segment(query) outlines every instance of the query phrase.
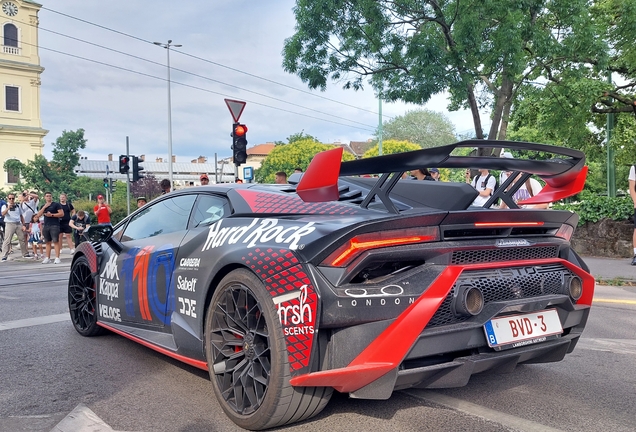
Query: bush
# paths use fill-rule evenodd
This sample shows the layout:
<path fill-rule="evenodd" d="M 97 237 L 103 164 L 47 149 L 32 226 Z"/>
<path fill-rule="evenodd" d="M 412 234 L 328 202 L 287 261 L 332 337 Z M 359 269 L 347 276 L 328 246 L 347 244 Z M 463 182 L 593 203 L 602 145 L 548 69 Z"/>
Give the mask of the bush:
<path fill-rule="evenodd" d="M 564 204 L 565 203 L 558 203 L 553 205 L 553 209 L 568 210 L 576 212 L 579 216 L 579 225 L 583 225 L 587 222 L 597 222 L 602 219 L 610 219 L 618 221 L 630 219 L 634 213 L 634 204 L 630 196 L 620 197 L 599 196 L 583 192 L 580 195 L 580 200 L 576 202 Z"/>

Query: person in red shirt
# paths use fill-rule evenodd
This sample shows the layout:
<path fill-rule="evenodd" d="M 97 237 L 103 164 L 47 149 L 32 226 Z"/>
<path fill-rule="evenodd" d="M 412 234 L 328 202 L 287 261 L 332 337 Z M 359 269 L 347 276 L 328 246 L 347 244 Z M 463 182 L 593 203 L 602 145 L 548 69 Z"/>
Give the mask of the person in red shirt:
<path fill-rule="evenodd" d="M 94 206 L 94 212 L 97 218 L 98 224 L 111 224 L 110 214 L 113 212 L 109 204 L 105 202 L 103 195 L 97 195 L 97 205 Z"/>

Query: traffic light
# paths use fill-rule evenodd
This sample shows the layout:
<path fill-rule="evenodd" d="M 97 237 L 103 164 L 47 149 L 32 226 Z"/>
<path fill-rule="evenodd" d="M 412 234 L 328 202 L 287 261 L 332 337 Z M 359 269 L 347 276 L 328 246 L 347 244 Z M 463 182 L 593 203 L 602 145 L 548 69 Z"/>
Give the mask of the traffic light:
<path fill-rule="evenodd" d="M 233 140 L 232 151 L 233 149 L 233 160 L 234 164 L 238 166 L 246 162 L 247 158 L 247 144 L 246 133 L 248 129 L 244 124 L 235 123 L 233 126 L 232 136 Z"/>
<path fill-rule="evenodd" d="M 109 178 L 104 178 L 103 180 L 103 184 L 104 188 L 109 189 L 110 187 L 110 182 Z"/>
<path fill-rule="evenodd" d="M 113 193 L 116 191 L 116 180 L 110 179 L 110 192 Z"/>
<path fill-rule="evenodd" d="M 132 156 L 132 181 L 137 181 L 145 177 L 139 173 L 145 169 L 143 167 L 139 165 L 140 161 L 140 159 L 136 156 Z"/>
<path fill-rule="evenodd" d="M 129 157 L 126 155 L 120 155 L 119 158 L 119 173 L 121 174 L 127 174 L 130 168 L 129 162 Z"/>

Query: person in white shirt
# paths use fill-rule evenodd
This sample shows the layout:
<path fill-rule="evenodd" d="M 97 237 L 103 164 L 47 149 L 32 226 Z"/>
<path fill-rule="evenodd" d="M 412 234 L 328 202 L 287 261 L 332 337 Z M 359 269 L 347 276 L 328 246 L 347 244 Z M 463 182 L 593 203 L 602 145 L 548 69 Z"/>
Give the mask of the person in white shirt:
<path fill-rule="evenodd" d="M 472 203 L 473 206 L 483 206 L 488 200 L 494 192 L 496 185 L 496 178 L 490 174 L 488 169 L 479 169 L 480 175 L 473 177 L 475 178 L 471 181 L 470 175 L 470 170 L 466 170 L 466 183 L 471 184 L 479 193 L 479 194 Z"/>
<path fill-rule="evenodd" d="M 629 188 L 630 195 L 634 204 L 634 227 L 633 240 L 634 256 L 631 263 L 632 266 L 636 265 L 636 169 L 634 165 L 632 165 L 629 174 L 628 178 Z"/>
<path fill-rule="evenodd" d="M 2 206 L 0 213 L 4 216 L 5 224 L 5 235 L 4 242 L 2 246 L 2 257 L 0 261 L 5 262 L 9 253 L 11 241 L 14 234 L 17 236 L 22 254 L 25 258 L 30 257 L 27 252 L 24 231 L 26 231 L 25 222 L 20 205 L 16 201 L 16 195 L 13 193 L 9 193 L 7 199 L 7 204 Z"/>
<path fill-rule="evenodd" d="M 30 226 L 32 219 L 33 215 L 38 213 L 39 197 L 35 191 L 24 190 L 20 197 L 15 197 L 21 201 L 20 205 L 26 225 L 26 229 L 24 232 L 25 240 L 28 244 Z"/>

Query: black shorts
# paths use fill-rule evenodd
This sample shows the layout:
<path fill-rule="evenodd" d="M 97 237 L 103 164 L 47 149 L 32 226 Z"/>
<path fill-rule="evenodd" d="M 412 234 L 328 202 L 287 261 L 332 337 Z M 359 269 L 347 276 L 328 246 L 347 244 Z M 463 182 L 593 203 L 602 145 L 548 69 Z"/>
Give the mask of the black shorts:
<path fill-rule="evenodd" d="M 58 225 L 47 225 L 45 224 L 42 229 L 43 239 L 44 237 L 45 242 L 50 242 L 57 243 L 59 239 L 60 230 L 60 226 Z"/>
<path fill-rule="evenodd" d="M 61 233 L 72 234 L 72 229 L 69 224 L 69 222 L 61 221 L 60 224 L 60 231 Z"/>

